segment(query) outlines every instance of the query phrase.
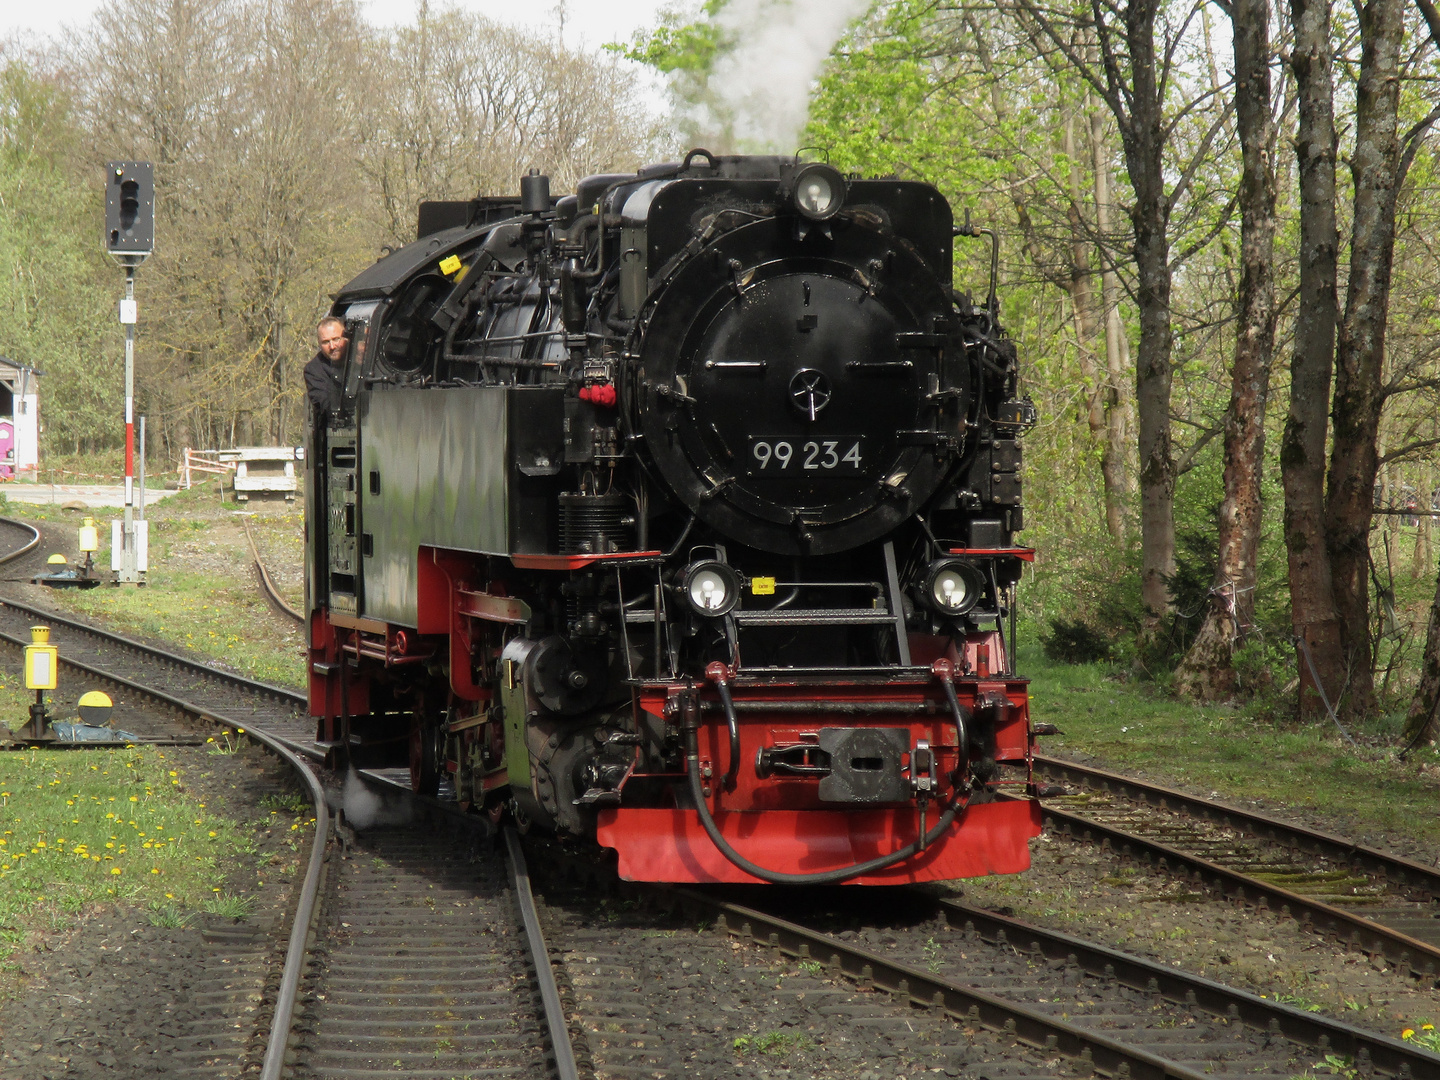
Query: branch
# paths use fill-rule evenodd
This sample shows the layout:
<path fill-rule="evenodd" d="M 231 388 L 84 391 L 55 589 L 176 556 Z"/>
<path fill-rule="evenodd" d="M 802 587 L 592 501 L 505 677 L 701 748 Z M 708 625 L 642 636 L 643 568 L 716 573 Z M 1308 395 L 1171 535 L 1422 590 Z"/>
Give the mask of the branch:
<path fill-rule="evenodd" d="M 1416 0 L 1416 5 L 1424 18 L 1430 31 L 1432 41 L 1440 51 L 1440 11 L 1432 0 Z"/>
<path fill-rule="evenodd" d="M 1397 169 L 1396 190 L 1402 186 L 1417 151 L 1430 127 L 1440 118 L 1440 105 L 1436 105 L 1427 116 L 1413 126 L 1401 140 L 1405 148 Z"/>
<path fill-rule="evenodd" d="M 1397 378 L 1385 384 L 1380 391 L 1381 400 L 1387 400 L 1391 397 L 1423 390 L 1440 388 L 1440 378 L 1419 380 L 1404 382 L 1397 375 Z"/>
<path fill-rule="evenodd" d="M 1380 456 L 1378 463 L 1382 466 L 1396 460 L 1412 456 L 1421 451 L 1440 445 L 1440 438 L 1432 438 L 1411 443 Z"/>
<path fill-rule="evenodd" d="M 1234 108 L 1234 101 L 1230 100 L 1205 135 L 1196 151 L 1175 185 L 1167 201 L 1167 213 L 1172 212 L 1183 194 L 1192 181 L 1201 163 L 1208 158 L 1209 149 L 1215 137 L 1227 122 Z"/>
<path fill-rule="evenodd" d="M 1192 244 L 1171 260 L 1170 267 L 1172 271 L 1179 268 L 1194 255 L 1205 248 L 1218 234 L 1231 224 L 1232 220 L 1231 215 L 1238 201 L 1238 193 L 1231 193 L 1229 200 L 1225 208 L 1202 238 Z"/>
<path fill-rule="evenodd" d="M 1223 421 L 1221 424 L 1205 429 L 1196 441 L 1182 457 L 1176 461 L 1175 473 L 1177 477 L 1184 474 L 1194 466 L 1196 458 L 1213 439 L 1223 431 L 1224 427 Z"/>
<path fill-rule="evenodd" d="M 1032 0 L 1017 0 L 1018 7 L 1064 57 L 1074 71 L 1083 79 L 1106 101 L 1122 128 L 1127 125 L 1124 108 L 1112 85 L 1106 85 L 1118 81 L 1118 72 L 1112 74 L 1108 44 L 1108 36 L 1098 10 L 1095 15 L 1097 35 L 1101 40 L 1102 51 L 1106 56 L 1107 82 L 1102 82 L 1095 74 L 1087 59 L 1072 47 L 1056 30 L 1050 21 Z"/>

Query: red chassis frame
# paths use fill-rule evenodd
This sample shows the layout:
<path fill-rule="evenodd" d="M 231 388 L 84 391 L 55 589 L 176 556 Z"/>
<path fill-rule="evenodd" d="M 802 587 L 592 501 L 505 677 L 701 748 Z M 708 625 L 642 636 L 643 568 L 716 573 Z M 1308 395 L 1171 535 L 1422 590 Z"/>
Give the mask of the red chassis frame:
<path fill-rule="evenodd" d="M 759 775 L 754 766 L 760 749 L 811 743 L 823 727 L 905 727 L 911 746 L 923 738 L 935 749 L 940 776 L 957 768 L 958 734 L 939 681 L 902 680 L 774 682 L 744 679 L 729 683 L 739 712 L 740 759 L 735 790 L 725 791 L 719 781 L 729 766 L 729 735 L 716 689 L 701 685 L 700 757 L 710 811 L 723 837 L 740 855 L 761 866 L 788 873 L 816 873 L 838 869 L 899 850 L 917 839 L 922 818 L 915 804 L 839 809 L 819 803 L 813 778 Z M 522 624 L 530 614 L 519 601 L 487 591 L 473 556 L 422 547 L 419 562 L 418 627 L 413 631 L 368 619 L 333 618 L 324 609 L 311 614 L 310 703 L 323 742 L 341 738 L 341 710 L 353 716 L 368 710 L 368 678 L 363 666 L 347 681 L 340 659 L 345 652 L 380 666 L 414 663 L 442 650 L 466 657 L 501 624 Z M 1041 809 L 1033 797 L 968 804 L 944 834 L 921 853 L 883 870 L 849 879 L 848 884 L 897 884 L 1022 872 L 1030 867 L 1029 840 L 1041 832 Z M 676 806 L 622 807 L 600 809 L 596 839 L 617 852 L 622 879 L 682 883 L 755 883 L 761 881 L 736 866 L 710 841 L 695 810 Z M 984 717 L 993 731 L 993 759 L 1024 774 L 996 785 L 1024 793 L 1032 781 L 1027 681 L 994 673 L 1004 666 L 1004 638 L 993 632 L 971 636 L 960 653 L 950 648 L 956 697 L 972 717 Z M 648 684 L 634 694 L 634 708 L 664 723 L 674 723 L 678 685 Z M 450 692 L 482 709 L 491 691 L 475 681 L 469 663 L 450 664 Z M 942 659 L 933 639 L 911 635 L 916 664 Z M 522 568 L 564 571 L 577 568 L 575 557 L 554 557 Z M 866 703 L 883 714 L 857 724 L 854 712 Z M 484 791 L 505 785 L 503 773 L 484 777 Z M 926 809 L 931 828 L 944 807 L 933 800 Z M 662 777 L 683 792 L 683 773 Z M 810 704 L 803 718 L 793 710 L 801 700 Z"/>

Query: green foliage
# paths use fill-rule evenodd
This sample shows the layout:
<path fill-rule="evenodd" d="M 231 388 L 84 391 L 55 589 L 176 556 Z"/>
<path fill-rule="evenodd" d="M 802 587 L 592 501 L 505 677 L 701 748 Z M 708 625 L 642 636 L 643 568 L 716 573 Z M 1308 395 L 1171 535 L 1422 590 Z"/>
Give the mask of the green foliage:
<path fill-rule="evenodd" d="M 663 74 L 686 72 L 702 77 L 711 70 L 718 54 L 734 45 L 733 35 L 728 35 L 713 20 L 728 0 L 705 0 L 695 21 L 685 21 L 684 16 L 673 9 L 662 14 L 661 22 L 654 29 L 637 33 L 628 45 L 610 43 L 606 48 L 629 59 L 649 66 Z"/>
<path fill-rule="evenodd" d="M 101 250 L 102 192 L 99 170 L 83 176 L 63 156 L 80 138 L 69 97 L 57 81 L 45 79 L 15 61 L 0 71 L 0 354 L 44 373 L 40 384 L 43 447 L 77 451 L 116 444 L 120 435 L 115 402 L 121 392 L 122 341 L 113 312 L 122 285 L 119 272 L 107 264 Z"/>

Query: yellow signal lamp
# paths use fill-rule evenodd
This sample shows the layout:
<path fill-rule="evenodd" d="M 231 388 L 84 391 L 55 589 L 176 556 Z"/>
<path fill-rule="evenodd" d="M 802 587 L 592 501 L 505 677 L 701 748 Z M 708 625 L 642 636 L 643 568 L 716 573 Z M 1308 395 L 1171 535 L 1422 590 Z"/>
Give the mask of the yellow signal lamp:
<path fill-rule="evenodd" d="M 82 522 L 79 532 L 78 548 L 83 553 L 92 554 L 98 551 L 99 543 L 98 529 L 93 517 L 85 517 Z"/>
<path fill-rule="evenodd" d="M 113 700 L 101 690 L 91 690 L 81 696 L 77 704 L 80 717 L 87 724 L 94 726 L 106 726 L 113 707 Z"/>
<path fill-rule="evenodd" d="M 30 690 L 54 690 L 57 686 L 58 648 L 49 644 L 50 628 L 41 626 L 31 627 L 32 643 L 24 648 L 24 671 L 26 688 Z"/>

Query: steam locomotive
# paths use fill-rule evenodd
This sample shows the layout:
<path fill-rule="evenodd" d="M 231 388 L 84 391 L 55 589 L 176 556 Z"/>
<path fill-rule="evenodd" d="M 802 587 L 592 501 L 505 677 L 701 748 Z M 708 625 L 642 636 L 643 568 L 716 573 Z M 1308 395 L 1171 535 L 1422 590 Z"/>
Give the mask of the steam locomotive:
<path fill-rule="evenodd" d="M 338 293 L 332 311 L 347 327 L 343 408 L 317 420 L 306 462 L 310 702 L 321 742 L 357 767 L 407 767 L 415 791 L 450 793 L 467 807 L 613 848 L 623 878 L 674 882 L 897 883 L 1025 870 L 1040 820 L 1032 780 L 1027 682 L 1013 671 L 1015 593 L 1023 562 L 1019 439 L 1036 416 L 1017 386 L 1017 352 L 996 321 L 994 234 L 988 303 L 951 289 L 953 237 L 987 232 L 955 224 L 947 201 L 928 183 L 846 176 L 826 162 L 693 151 L 681 162 L 589 178 L 558 199 L 538 172 L 521 178 L 519 197 L 421 204 L 417 241 L 380 259 Z"/>

